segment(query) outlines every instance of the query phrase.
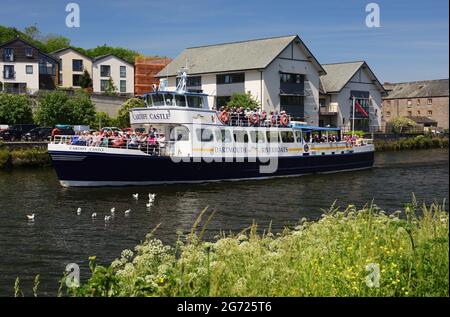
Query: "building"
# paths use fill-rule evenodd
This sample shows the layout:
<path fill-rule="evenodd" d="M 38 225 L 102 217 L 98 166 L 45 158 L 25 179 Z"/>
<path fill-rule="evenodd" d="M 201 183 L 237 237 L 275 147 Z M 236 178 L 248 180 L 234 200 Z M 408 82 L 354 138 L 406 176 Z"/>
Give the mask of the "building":
<path fill-rule="evenodd" d="M 3 91 L 14 93 L 34 93 L 40 90 L 50 90 L 55 89 L 58 84 L 58 60 L 52 56 L 40 51 L 40 49 L 32 44 L 19 38 L 16 38 L 0 45 L 0 69 L 3 71 L 0 80 Z"/>
<path fill-rule="evenodd" d="M 355 101 L 364 109 L 367 114 L 355 111 L 354 120 L 355 130 L 361 130 L 369 132 L 375 132 L 381 129 L 381 114 L 382 96 L 386 95 L 386 91 L 365 61 L 356 61 L 352 62 L 325 64 L 322 65 L 326 72 L 326 75 L 321 76 L 320 106 L 319 115 L 319 126 L 341 127 L 344 131 L 352 129 L 353 119 L 353 97 L 355 97 Z"/>
<path fill-rule="evenodd" d="M 388 92 L 387 96 L 383 98 L 383 121 L 388 123 L 393 119 L 400 116 L 409 117 L 419 124 L 426 126 L 437 126 L 438 128 L 449 129 L 449 79 L 440 79 L 438 80 L 432 80 L 397 83 L 385 83 L 384 86 Z"/>
<path fill-rule="evenodd" d="M 325 71 L 317 60 L 303 42 L 297 35 L 285 36 L 187 48 L 162 70 L 156 76 L 161 79 L 167 78 L 167 89 L 172 90 L 176 89 L 178 72 L 187 67 L 188 79 L 187 86 L 190 91 L 201 91 L 209 95 L 209 103 L 211 107 L 219 108 L 228 102 L 233 93 L 249 93 L 260 102 L 263 110 L 285 110 L 295 118 L 313 124 L 318 124 L 320 75 L 324 75 Z"/>
<path fill-rule="evenodd" d="M 89 57 L 75 49 L 71 48 L 65 48 L 54 52 L 53 51 L 52 55 L 59 60 L 60 65 L 59 76 L 59 82 L 60 86 L 67 88 L 79 88 L 81 87 L 80 83 L 81 77 L 86 69 L 92 79 L 92 63 L 93 59 Z"/>
<path fill-rule="evenodd" d="M 93 60 L 92 72 L 93 88 L 93 93 L 101 93 L 105 92 L 109 81 L 111 79 L 115 88 L 115 92 L 122 95 L 134 95 L 134 65 L 123 59 L 112 54 L 102 56 L 98 57 Z"/>
<path fill-rule="evenodd" d="M 163 58 L 147 57 L 139 56 L 135 58 L 135 69 L 134 92 L 137 95 L 142 95 L 153 90 L 153 85 L 159 85 L 159 79 L 155 77 L 167 64 L 171 62 L 171 58 Z"/>

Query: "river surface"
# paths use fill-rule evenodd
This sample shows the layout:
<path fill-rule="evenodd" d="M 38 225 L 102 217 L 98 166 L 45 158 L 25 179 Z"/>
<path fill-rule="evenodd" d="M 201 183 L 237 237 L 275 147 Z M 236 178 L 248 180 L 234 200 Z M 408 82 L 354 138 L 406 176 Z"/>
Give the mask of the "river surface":
<path fill-rule="evenodd" d="M 14 169 L 10 171 L 0 171 L 0 296 L 12 296 L 15 277 L 20 276 L 23 292 L 28 296 L 32 296 L 32 282 L 36 274 L 40 274 L 40 296 L 56 295 L 60 279 L 67 264 L 72 262 L 80 265 L 82 281 L 88 278 L 88 256 L 97 255 L 97 263 L 106 265 L 118 257 L 123 249 L 133 249 L 156 225 L 161 224 L 155 235 L 166 243 L 174 243 L 177 230 L 188 232 L 200 211 L 207 206 L 217 212 L 209 225 L 208 238 L 213 237 L 219 230 L 236 232 L 256 222 L 260 228 L 267 228 L 270 224 L 275 231 L 287 226 L 294 226 L 303 217 L 315 219 L 335 202 L 341 207 L 351 203 L 360 207 L 372 200 L 388 213 L 397 210 L 411 200 L 413 192 L 419 201 L 430 203 L 447 199 L 449 194 L 449 150 L 430 150 L 377 153 L 375 167 L 370 170 L 269 180 L 215 183 L 198 185 L 176 185 L 145 187 L 105 188 L 64 188 L 60 186 L 53 168 L 33 169 Z M 145 207 L 149 191 L 157 194 L 155 205 L 149 210 Z M 109 215 L 112 206 L 116 208 L 115 217 L 105 225 L 104 215 Z M 36 213 L 35 222 L 29 222 L 25 216 L 31 213 Z M 139 193 L 139 201 L 132 198 L 132 193 Z M 128 217 L 123 214 L 125 209 L 132 209 Z M 82 208 L 81 216 L 75 213 L 78 207 Z M 90 218 L 93 212 L 97 213 L 97 219 Z"/>

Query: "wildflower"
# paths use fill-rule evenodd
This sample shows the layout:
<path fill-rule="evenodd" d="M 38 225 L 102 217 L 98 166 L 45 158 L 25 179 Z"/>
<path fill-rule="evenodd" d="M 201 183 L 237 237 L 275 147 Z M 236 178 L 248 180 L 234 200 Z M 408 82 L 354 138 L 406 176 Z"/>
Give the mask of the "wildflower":
<path fill-rule="evenodd" d="M 164 283 L 164 278 L 162 277 L 159 278 L 159 283 L 162 284 Z"/>

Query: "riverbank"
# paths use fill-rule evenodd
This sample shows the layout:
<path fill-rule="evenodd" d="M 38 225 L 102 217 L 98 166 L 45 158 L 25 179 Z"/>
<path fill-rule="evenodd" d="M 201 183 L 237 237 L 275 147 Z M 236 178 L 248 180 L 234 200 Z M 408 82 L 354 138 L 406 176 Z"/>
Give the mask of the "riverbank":
<path fill-rule="evenodd" d="M 376 151 L 388 151 L 411 150 L 423 149 L 440 148 L 449 148 L 449 137 L 434 137 L 422 135 L 418 135 L 420 136 L 388 140 L 382 140 L 378 139 L 374 141 Z"/>
<path fill-rule="evenodd" d="M 21 148 L 15 148 L 11 149 L 0 145 L 0 168 L 11 167 L 43 167 L 51 165 L 50 158 L 46 148 L 39 147 Z"/>
<path fill-rule="evenodd" d="M 108 267 L 94 265 L 95 256 L 91 258 L 92 278 L 79 288 L 68 291 L 70 295 L 79 296 L 448 296 L 449 274 L 448 214 L 441 205 L 419 206 L 414 202 L 394 214 L 387 215 L 374 204 L 358 210 L 351 204 L 344 210 L 332 207 L 317 221 L 302 220 L 298 226 L 274 235 L 269 228 L 263 230 L 254 225 L 234 235 L 221 235 L 213 243 L 201 240 L 214 213 L 207 214 L 206 209 L 201 213 L 188 235 L 178 234 L 178 240 L 174 246 L 165 245 L 151 233 L 134 251 L 126 250 Z"/>

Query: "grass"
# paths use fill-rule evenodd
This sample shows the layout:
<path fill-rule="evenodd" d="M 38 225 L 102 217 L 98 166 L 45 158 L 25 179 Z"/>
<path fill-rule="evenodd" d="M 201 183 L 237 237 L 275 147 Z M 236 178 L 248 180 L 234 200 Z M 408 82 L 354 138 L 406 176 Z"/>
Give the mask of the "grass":
<path fill-rule="evenodd" d="M 389 151 L 406 150 L 419 149 L 442 148 L 448 148 L 449 144 L 449 140 L 448 137 L 434 137 L 422 135 L 417 136 L 409 138 L 402 138 L 395 140 L 375 140 L 375 147 L 376 151 Z"/>
<path fill-rule="evenodd" d="M 255 224 L 234 235 L 222 234 L 212 242 L 203 241 L 202 237 L 212 213 L 200 228 L 201 218 L 206 216 L 206 208 L 200 215 L 189 234 L 184 235 L 178 232 L 178 240 L 174 246 L 165 245 L 151 233 L 134 251 L 126 250 L 108 267 L 95 265 L 95 257 L 90 258 L 92 275 L 88 281 L 80 287 L 67 290 L 69 295 L 76 296 L 449 296 L 449 273 L 448 214 L 443 205 L 419 206 L 414 200 L 402 210 L 389 215 L 373 204 L 358 210 L 353 204 L 342 210 L 333 206 L 317 221 L 302 220 L 296 228 L 284 229 L 281 233 L 273 234 L 270 228 L 261 232 Z M 375 285 L 377 280 L 372 277 L 379 270 L 379 287 L 368 287 Z"/>
<path fill-rule="evenodd" d="M 8 166 L 18 167 L 33 166 L 50 166 L 50 159 L 46 148 L 28 148 L 8 150 L 7 148 L 0 148 L 0 168 Z"/>

